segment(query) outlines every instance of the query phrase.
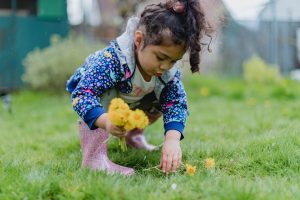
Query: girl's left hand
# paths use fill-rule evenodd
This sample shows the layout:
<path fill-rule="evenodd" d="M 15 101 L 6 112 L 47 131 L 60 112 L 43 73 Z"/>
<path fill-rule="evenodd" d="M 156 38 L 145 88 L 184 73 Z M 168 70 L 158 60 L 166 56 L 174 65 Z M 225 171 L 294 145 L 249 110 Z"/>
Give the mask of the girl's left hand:
<path fill-rule="evenodd" d="M 176 170 L 180 167 L 181 163 L 182 154 L 180 144 L 180 136 L 181 136 L 180 132 L 173 130 L 171 130 L 166 133 L 166 134 L 164 143 L 162 149 L 160 164 L 161 169 L 162 167 L 163 172 L 167 174 L 172 171 L 172 172 L 176 172 Z"/>

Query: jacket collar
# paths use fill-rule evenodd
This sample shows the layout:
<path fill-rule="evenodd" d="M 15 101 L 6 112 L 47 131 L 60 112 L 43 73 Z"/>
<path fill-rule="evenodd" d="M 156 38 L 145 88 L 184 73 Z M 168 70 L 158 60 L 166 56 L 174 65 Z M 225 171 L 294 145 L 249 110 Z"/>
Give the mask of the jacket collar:
<path fill-rule="evenodd" d="M 137 27 L 139 22 L 139 18 L 137 17 L 133 17 L 128 20 L 128 21 L 126 29 L 124 33 L 116 39 L 117 42 L 120 48 L 121 52 L 118 52 L 119 58 L 122 65 L 125 64 L 127 64 L 131 72 L 132 73 L 133 73 L 136 65 L 134 53 L 134 42 L 133 37 L 134 39 L 134 33 Z"/>

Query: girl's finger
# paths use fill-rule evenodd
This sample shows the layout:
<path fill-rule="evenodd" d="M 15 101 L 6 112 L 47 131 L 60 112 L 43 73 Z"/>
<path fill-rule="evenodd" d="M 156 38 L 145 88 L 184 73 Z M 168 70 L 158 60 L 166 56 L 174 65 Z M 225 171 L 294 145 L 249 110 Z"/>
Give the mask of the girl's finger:
<path fill-rule="evenodd" d="M 125 130 L 123 130 L 117 127 L 115 127 L 113 131 L 114 131 L 114 133 L 118 134 L 120 136 L 125 135 Z"/>
<path fill-rule="evenodd" d="M 120 132 L 116 131 L 115 131 L 113 132 L 112 132 L 114 136 L 119 137 L 125 136 L 124 135 L 124 134 Z"/>
<path fill-rule="evenodd" d="M 178 157 L 176 154 L 173 158 L 172 169 L 173 172 L 177 172 L 176 171 L 178 167 Z"/>
<path fill-rule="evenodd" d="M 113 129 L 119 133 L 125 133 L 125 130 L 123 129 L 119 129 L 121 128 L 115 127 L 117 128 Z"/>
<path fill-rule="evenodd" d="M 126 131 L 124 127 L 116 126 L 116 127 L 119 131 L 124 132 Z"/>
<path fill-rule="evenodd" d="M 168 174 L 171 169 L 172 165 L 172 158 L 174 158 L 170 155 L 168 155 L 167 163 L 167 167 L 166 171 L 168 171 L 166 173 Z"/>
<path fill-rule="evenodd" d="M 180 168 L 181 164 L 181 162 L 182 156 L 180 152 L 178 156 L 177 168 Z"/>
<path fill-rule="evenodd" d="M 118 136 L 122 135 L 121 134 L 119 131 L 115 130 L 113 130 L 114 135 Z"/>
<path fill-rule="evenodd" d="M 164 173 L 166 173 L 167 161 L 167 155 L 165 154 L 163 154 L 162 163 L 162 169 Z"/>

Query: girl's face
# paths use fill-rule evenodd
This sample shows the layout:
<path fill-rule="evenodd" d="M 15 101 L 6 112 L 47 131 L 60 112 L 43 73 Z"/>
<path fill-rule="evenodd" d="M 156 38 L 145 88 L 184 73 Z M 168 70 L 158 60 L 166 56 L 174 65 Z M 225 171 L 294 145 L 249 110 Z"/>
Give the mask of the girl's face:
<path fill-rule="evenodd" d="M 182 58 L 185 52 L 185 48 L 180 45 L 175 45 L 171 43 L 171 42 L 159 45 L 148 45 L 144 48 L 143 35 L 136 32 L 135 36 L 136 56 L 136 62 L 145 80 L 150 80 L 152 76 L 161 76 L 163 73 L 172 68 L 175 63 Z"/>

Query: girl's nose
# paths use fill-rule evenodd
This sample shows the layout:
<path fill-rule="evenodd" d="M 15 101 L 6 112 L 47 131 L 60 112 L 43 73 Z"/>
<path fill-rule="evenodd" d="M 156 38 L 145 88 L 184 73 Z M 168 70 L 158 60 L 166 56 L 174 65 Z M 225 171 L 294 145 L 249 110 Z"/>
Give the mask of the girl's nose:
<path fill-rule="evenodd" d="M 160 69 L 163 71 L 167 71 L 170 67 L 170 65 L 166 64 L 162 64 L 161 66 L 160 64 Z"/>

